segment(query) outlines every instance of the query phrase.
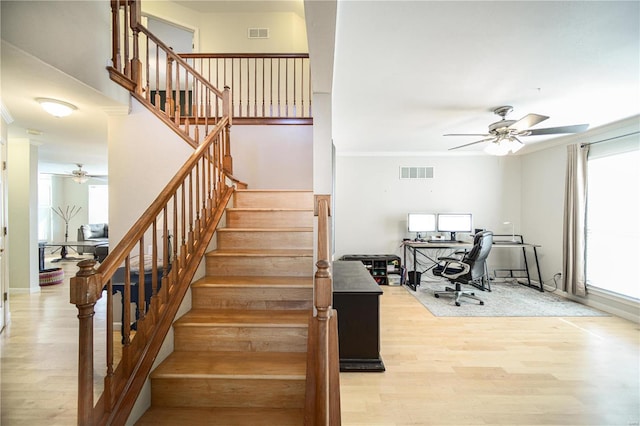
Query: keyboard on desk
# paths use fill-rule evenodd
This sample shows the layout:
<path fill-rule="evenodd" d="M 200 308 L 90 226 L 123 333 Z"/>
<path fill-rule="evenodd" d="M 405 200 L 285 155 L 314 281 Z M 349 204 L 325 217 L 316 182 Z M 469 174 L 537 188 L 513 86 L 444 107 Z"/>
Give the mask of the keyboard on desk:
<path fill-rule="evenodd" d="M 439 240 L 433 239 L 435 240 L 429 240 L 426 242 L 433 243 L 445 243 L 449 244 L 454 243 L 463 243 L 463 241 L 453 240 Z"/>

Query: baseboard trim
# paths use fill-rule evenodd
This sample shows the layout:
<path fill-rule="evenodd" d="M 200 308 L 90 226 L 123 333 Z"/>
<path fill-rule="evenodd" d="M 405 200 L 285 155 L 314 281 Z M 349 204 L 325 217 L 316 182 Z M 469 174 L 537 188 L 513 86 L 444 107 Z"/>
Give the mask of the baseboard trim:
<path fill-rule="evenodd" d="M 591 307 L 639 324 L 640 324 L 640 301 L 618 295 L 598 289 L 590 288 L 586 298 L 575 297 L 565 292 L 559 291 L 562 296 L 571 300 Z"/>

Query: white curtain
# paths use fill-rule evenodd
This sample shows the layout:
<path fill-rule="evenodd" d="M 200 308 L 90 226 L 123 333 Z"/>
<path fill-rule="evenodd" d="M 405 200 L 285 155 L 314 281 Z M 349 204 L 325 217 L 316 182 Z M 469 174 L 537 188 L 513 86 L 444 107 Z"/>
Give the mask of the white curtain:
<path fill-rule="evenodd" d="M 565 185 L 565 201 L 563 227 L 563 290 L 570 294 L 578 296 L 586 296 L 586 208 L 587 186 L 587 157 L 589 149 L 588 145 L 573 144 L 567 147 L 567 163 Z"/>

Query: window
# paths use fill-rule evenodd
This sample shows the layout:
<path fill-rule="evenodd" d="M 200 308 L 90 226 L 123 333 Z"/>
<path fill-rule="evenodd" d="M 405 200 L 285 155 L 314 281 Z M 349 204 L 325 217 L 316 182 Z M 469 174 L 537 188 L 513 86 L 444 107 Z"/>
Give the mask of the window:
<path fill-rule="evenodd" d="M 89 223 L 108 223 L 108 185 L 88 185 L 88 217 Z"/>
<path fill-rule="evenodd" d="M 595 144 L 590 147 L 588 163 L 587 228 L 587 267 L 586 273 L 588 286 L 595 287 L 640 300 L 640 281 L 636 270 L 640 255 L 640 174 L 639 170 L 640 160 L 639 139 L 636 135 L 604 144 Z"/>
<path fill-rule="evenodd" d="M 51 175 L 39 174 L 38 195 L 38 239 L 50 241 L 52 232 L 52 182 Z"/>

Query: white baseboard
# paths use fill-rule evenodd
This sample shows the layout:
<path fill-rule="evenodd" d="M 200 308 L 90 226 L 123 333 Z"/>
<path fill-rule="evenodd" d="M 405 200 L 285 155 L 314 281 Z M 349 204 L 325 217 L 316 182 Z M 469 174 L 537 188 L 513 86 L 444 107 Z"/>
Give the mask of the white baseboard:
<path fill-rule="evenodd" d="M 599 289 L 589 288 L 588 293 L 586 298 L 575 297 L 565 292 L 559 290 L 556 292 L 566 298 L 622 318 L 640 324 L 640 301 L 611 293 Z"/>

